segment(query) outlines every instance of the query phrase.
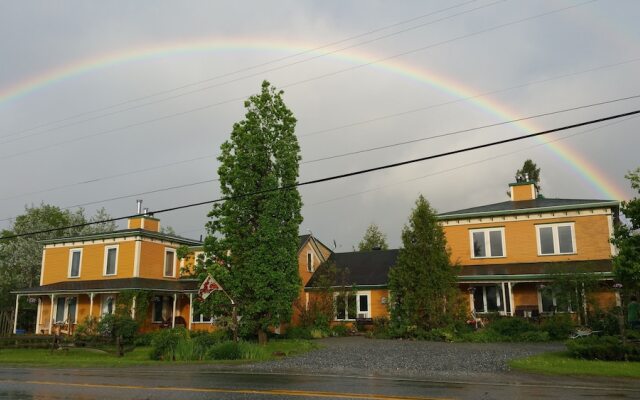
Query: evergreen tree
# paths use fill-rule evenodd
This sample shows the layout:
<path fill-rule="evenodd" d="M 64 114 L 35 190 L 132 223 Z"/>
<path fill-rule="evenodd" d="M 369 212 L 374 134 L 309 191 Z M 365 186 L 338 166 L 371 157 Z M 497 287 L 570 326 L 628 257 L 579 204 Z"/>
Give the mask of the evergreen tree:
<path fill-rule="evenodd" d="M 428 330 L 447 325 L 459 316 L 459 292 L 456 279 L 457 268 L 451 264 L 444 231 L 437 221 L 435 213 L 422 195 L 418 199 L 409 219 L 402 232 L 402 240 L 403 246 L 400 250 L 397 263 L 391 270 L 389 276 L 389 289 L 392 297 L 391 318 L 393 324 L 403 332 L 413 326 L 421 330 Z"/>
<path fill-rule="evenodd" d="M 362 240 L 360 242 L 358 246 L 358 251 L 369 251 L 378 248 L 384 250 L 388 250 L 388 245 L 386 241 L 386 236 L 375 223 L 372 223 L 367 229 Z"/>
<path fill-rule="evenodd" d="M 613 243 L 618 249 L 618 253 L 613 259 L 614 266 L 613 271 L 617 279 L 623 286 L 626 293 L 640 292 L 640 198 L 634 197 L 632 200 L 622 202 L 621 211 L 629 221 L 629 225 L 623 224 L 618 224 L 615 229 Z M 628 173 L 625 177 L 630 180 L 632 188 L 637 190 L 640 194 L 640 167 L 635 170 Z"/>
<path fill-rule="evenodd" d="M 250 97 L 245 103 L 247 111 L 243 120 L 234 124 L 230 139 L 222 144 L 218 171 L 221 191 L 226 200 L 215 204 L 209 215 L 211 219 L 207 224 L 208 235 L 204 243 L 205 257 L 198 261 L 197 272 L 202 280 L 209 272 L 224 288 L 237 305 L 243 328 L 258 334 L 261 343 L 266 342 L 266 329 L 291 319 L 292 305 L 299 293 L 301 285 L 297 260 L 299 226 L 302 221 L 301 211 L 302 201 L 297 189 L 290 187 L 297 182 L 299 172 L 300 150 L 294 131 L 296 120 L 283 101 L 282 94 L 265 81 L 261 93 Z M 229 314 L 229 300 L 223 293 L 217 292 L 209 296 L 203 307 L 214 315 Z M 263 193 L 256 195 L 245 195 L 257 192 Z"/>

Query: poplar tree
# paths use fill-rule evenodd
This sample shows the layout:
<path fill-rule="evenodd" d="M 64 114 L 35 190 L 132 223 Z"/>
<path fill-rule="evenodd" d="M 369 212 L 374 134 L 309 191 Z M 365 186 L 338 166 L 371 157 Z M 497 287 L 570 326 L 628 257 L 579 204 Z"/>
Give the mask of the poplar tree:
<path fill-rule="evenodd" d="M 266 343 L 266 330 L 291 319 L 292 305 L 301 288 L 297 259 L 299 226 L 302 221 L 301 210 L 302 202 L 298 190 L 291 186 L 296 185 L 299 173 L 300 148 L 294 132 L 296 120 L 281 98 L 283 93 L 264 81 L 260 93 L 249 98 L 245 103 L 246 113 L 244 119 L 234 124 L 230 139 L 222 144 L 218 172 L 221 192 L 225 201 L 214 204 L 207 227 L 208 234 L 204 243 L 204 256 L 198 263 L 197 271 L 202 281 L 209 273 L 222 285 L 228 295 L 236 304 L 243 328 L 257 334 L 260 342 Z M 229 299 L 224 293 L 214 292 L 201 309 L 209 310 L 212 315 L 230 314 Z"/>
<path fill-rule="evenodd" d="M 396 265 L 389 272 L 389 288 L 392 299 L 391 316 L 392 324 L 403 334 L 408 334 L 412 328 L 425 331 L 445 326 L 457 318 L 460 308 L 458 302 L 459 294 L 456 278 L 457 267 L 451 264 L 444 231 L 437 220 L 435 212 L 424 197 L 420 195 L 410 216 L 409 222 L 402 230 L 402 247 L 399 253 Z"/>
<path fill-rule="evenodd" d="M 375 223 L 372 223 L 367 229 L 363 237 L 358 246 L 358 251 L 367 251 L 372 250 L 378 248 L 384 250 L 388 250 L 388 245 L 386 241 L 386 236 Z"/>
<path fill-rule="evenodd" d="M 618 250 L 618 254 L 613 258 L 613 271 L 617 279 L 623 286 L 625 294 L 638 294 L 640 291 L 640 198 L 634 197 L 633 199 L 622 202 L 621 207 L 622 212 L 628 220 L 628 224 L 619 224 L 615 227 L 614 238 L 611 240 Z M 640 193 L 640 167 L 635 170 L 628 173 L 625 177 L 630 180 L 631 186 Z"/>

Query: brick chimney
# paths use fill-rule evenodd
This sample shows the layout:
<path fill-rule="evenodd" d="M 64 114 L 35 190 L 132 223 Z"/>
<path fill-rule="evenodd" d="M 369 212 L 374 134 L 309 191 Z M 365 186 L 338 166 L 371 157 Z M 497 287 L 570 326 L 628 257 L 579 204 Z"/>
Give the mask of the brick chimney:
<path fill-rule="evenodd" d="M 520 175 L 516 176 L 516 183 L 509 183 L 511 199 L 513 201 L 523 201 L 532 200 L 536 199 L 538 194 L 535 186 L 535 182 L 530 180 L 528 174 L 526 174 L 523 176 Z"/>
<path fill-rule="evenodd" d="M 128 219 L 128 229 L 142 229 L 155 232 L 160 232 L 160 220 L 153 217 L 153 215 L 148 213 L 148 208 L 142 209 L 142 200 L 137 200 L 137 215 Z"/>

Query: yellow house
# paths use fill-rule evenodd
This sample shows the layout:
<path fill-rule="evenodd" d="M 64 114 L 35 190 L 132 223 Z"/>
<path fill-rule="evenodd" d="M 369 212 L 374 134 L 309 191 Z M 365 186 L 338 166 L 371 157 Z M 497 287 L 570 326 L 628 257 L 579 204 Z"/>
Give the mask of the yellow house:
<path fill-rule="evenodd" d="M 37 301 L 36 333 L 51 333 L 57 330 L 71 333 L 77 324 L 82 322 L 88 317 L 100 317 L 114 312 L 117 296 L 124 291 L 146 290 L 153 293 L 151 307 L 141 312 L 148 313 L 140 330 L 147 331 L 163 326 L 181 324 L 191 326 L 190 312 L 194 296 L 199 286 L 195 280 L 182 278 L 181 268 L 183 263 L 178 258 L 177 251 L 180 246 L 198 246 L 201 242 L 161 233 L 159 220 L 149 215 L 141 214 L 128 220 L 127 229 L 106 233 L 102 233 L 44 241 L 40 286 L 15 291 L 18 297 L 27 296 Z M 135 299 L 130 313 L 135 316 Z"/>

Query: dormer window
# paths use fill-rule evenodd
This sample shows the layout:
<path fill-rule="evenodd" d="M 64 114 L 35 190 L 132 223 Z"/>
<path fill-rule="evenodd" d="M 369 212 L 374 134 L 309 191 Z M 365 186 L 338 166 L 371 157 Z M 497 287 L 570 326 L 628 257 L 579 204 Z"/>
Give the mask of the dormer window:
<path fill-rule="evenodd" d="M 505 257 L 505 250 L 504 228 L 488 228 L 486 229 L 478 229 L 470 230 L 471 252 L 473 258 L 486 258 Z"/>
<path fill-rule="evenodd" d="M 313 264 L 313 253 L 309 252 L 307 254 L 307 270 L 308 272 L 312 272 L 314 271 Z"/>

